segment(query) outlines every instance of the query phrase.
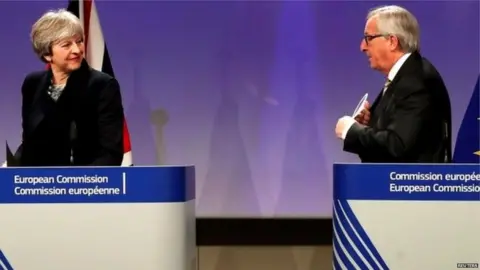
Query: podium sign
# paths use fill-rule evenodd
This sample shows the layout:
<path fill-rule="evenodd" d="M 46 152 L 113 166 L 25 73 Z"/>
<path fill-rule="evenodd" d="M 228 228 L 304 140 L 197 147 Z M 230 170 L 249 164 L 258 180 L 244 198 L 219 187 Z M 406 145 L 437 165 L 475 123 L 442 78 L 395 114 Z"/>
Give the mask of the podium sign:
<path fill-rule="evenodd" d="M 0 269 L 9 270 L 36 270 L 40 269 L 61 270 L 109 269 L 122 270 L 140 269 L 145 270 L 196 270 L 195 211 L 195 189 L 194 166 L 190 167 L 142 167 L 48 168 L 4 168 L 0 170 L 0 213 L 2 220 L 0 230 Z"/>
<path fill-rule="evenodd" d="M 334 269 L 364 269 L 421 270 L 430 269 L 441 270 L 465 268 L 479 268 L 480 258 L 480 164 L 452 164 L 436 165 L 370 164 L 334 164 L 334 212 L 333 216 L 334 228 Z"/>

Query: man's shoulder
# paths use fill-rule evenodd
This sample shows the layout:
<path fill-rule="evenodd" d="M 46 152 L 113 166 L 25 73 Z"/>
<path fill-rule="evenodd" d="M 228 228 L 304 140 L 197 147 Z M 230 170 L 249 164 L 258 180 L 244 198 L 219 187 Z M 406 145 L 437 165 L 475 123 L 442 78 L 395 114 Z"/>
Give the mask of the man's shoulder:
<path fill-rule="evenodd" d="M 437 69 L 434 65 L 428 58 L 424 57 L 422 57 L 422 74 L 425 78 L 436 79 L 441 79 L 442 77 L 438 70 Z"/>
<path fill-rule="evenodd" d="M 448 92 L 446 85 L 440 73 L 433 63 L 430 62 L 426 57 L 422 57 L 422 78 L 423 85 L 426 89 L 431 91 L 434 95 L 439 93 Z"/>
<path fill-rule="evenodd" d="M 399 91 L 396 91 L 396 98 L 401 99 L 415 93 L 422 92 L 428 95 L 437 97 L 439 96 L 448 98 L 448 90 L 440 73 L 431 61 L 425 57 L 418 55 L 414 62 L 409 64 L 409 70 L 404 73 L 397 86 Z"/>
<path fill-rule="evenodd" d="M 401 81 L 406 85 L 416 88 L 426 88 L 433 83 L 436 84 L 440 83 L 440 84 L 444 85 L 443 80 L 441 75 L 437 69 L 431 61 L 427 58 L 417 53 L 412 55 L 413 57 L 412 62 L 407 64 L 408 70 L 402 74 L 403 79 Z"/>

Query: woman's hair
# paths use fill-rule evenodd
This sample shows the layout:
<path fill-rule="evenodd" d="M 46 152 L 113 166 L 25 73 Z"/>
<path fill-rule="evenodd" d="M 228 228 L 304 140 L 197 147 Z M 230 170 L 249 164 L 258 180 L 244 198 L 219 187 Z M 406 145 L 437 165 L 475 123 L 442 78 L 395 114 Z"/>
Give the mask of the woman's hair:
<path fill-rule="evenodd" d="M 70 38 L 77 35 L 84 38 L 84 29 L 79 19 L 73 14 L 63 9 L 49 11 L 44 14 L 33 24 L 31 34 L 30 36 L 34 51 L 42 61 L 46 62 L 45 56 L 52 54 L 52 48 L 53 44 L 66 38 Z"/>

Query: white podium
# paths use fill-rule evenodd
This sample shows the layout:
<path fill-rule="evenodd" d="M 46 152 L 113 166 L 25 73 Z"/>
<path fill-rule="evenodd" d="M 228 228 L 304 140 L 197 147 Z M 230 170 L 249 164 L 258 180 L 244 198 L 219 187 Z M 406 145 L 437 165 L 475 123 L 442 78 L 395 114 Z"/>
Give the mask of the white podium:
<path fill-rule="evenodd" d="M 333 269 L 414 270 L 446 270 L 468 268 L 479 269 L 480 259 L 480 164 L 335 164 L 334 168 L 333 263 Z"/>
<path fill-rule="evenodd" d="M 0 270 L 197 270 L 195 223 L 195 174 L 193 166 L 167 167 L 35 168 L 1 168 L 0 173 L 0 214 L 2 218 L 0 229 Z"/>

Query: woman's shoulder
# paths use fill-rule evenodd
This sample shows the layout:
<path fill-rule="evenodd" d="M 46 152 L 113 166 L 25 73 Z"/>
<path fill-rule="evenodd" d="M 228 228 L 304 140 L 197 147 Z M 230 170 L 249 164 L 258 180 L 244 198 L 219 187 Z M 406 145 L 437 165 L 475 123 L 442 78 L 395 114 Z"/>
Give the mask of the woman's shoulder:
<path fill-rule="evenodd" d="M 23 94 L 34 92 L 34 91 L 42 81 L 42 79 L 46 76 L 48 71 L 35 71 L 27 74 L 24 79 L 21 89 Z"/>
<path fill-rule="evenodd" d="M 90 83 L 89 84 L 89 88 L 93 88 L 99 94 L 109 94 L 106 92 L 110 92 L 112 91 L 114 92 L 119 91 L 120 86 L 116 78 L 104 72 L 93 69 L 92 68 L 89 78 Z"/>
<path fill-rule="evenodd" d="M 90 79 L 97 83 L 108 83 L 116 79 L 110 75 L 106 73 L 92 68 L 90 71 Z"/>
<path fill-rule="evenodd" d="M 31 81 L 35 81 L 39 80 L 44 77 L 47 73 L 49 71 L 45 70 L 43 71 L 34 71 L 26 74 L 24 81 L 27 82 Z"/>

